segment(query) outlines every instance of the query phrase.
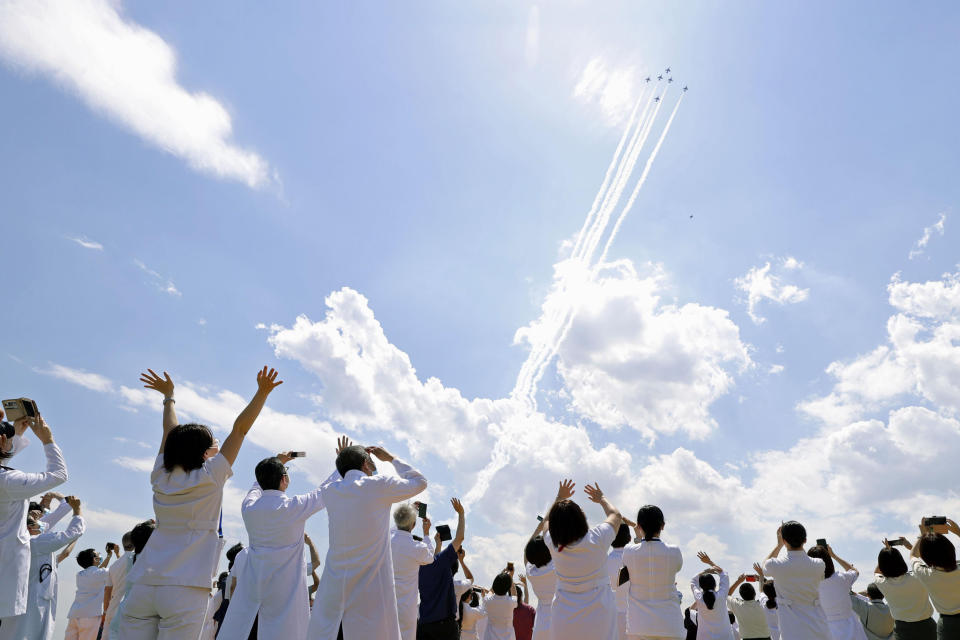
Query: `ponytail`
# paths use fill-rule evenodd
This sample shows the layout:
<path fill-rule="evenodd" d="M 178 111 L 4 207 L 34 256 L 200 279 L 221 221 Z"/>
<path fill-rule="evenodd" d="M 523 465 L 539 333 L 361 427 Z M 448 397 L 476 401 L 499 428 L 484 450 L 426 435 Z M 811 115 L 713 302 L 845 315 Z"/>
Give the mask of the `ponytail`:
<path fill-rule="evenodd" d="M 711 573 L 702 573 L 698 579 L 698 584 L 702 592 L 702 600 L 709 610 L 713 609 L 715 604 L 717 595 L 716 596 L 717 581 Z"/>
<path fill-rule="evenodd" d="M 767 609 L 776 609 L 777 605 L 776 598 L 777 596 L 773 581 L 764 583 L 762 590 L 767 597 L 766 606 Z"/>
<path fill-rule="evenodd" d="M 716 599 L 716 595 L 715 591 L 703 591 L 703 601 L 709 610 L 712 610 L 714 607 Z"/>

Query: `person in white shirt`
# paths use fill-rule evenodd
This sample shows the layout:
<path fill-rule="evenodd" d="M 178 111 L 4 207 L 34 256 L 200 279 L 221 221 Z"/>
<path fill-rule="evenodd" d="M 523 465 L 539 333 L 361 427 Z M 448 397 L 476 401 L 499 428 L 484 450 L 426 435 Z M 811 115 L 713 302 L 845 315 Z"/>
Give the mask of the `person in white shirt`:
<path fill-rule="evenodd" d="M 605 522 L 591 529 L 581 508 L 570 499 L 574 494 L 574 483 L 570 480 L 563 480 L 543 526 L 547 530 L 544 541 L 551 550 L 557 578 L 556 594 L 551 609 L 551 631 L 553 640 L 617 640 L 616 607 L 606 570 L 607 551 L 622 522 L 621 514 L 606 498 L 598 486 L 587 485 L 584 490 L 589 499 L 602 507 L 606 516 Z"/>
<path fill-rule="evenodd" d="M 293 458 L 288 452 L 262 460 L 255 468 L 256 481 L 242 502 L 241 511 L 249 539 L 247 562 L 244 578 L 238 582 L 219 632 L 223 638 L 247 638 L 256 618 L 258 638 L 302 638 L 306 636 L 309 619 L 309 601 L 304 564 L 304 530 L 307 519 L 324 508 L 319 488 L 305 494 L 289 496 L 285 493 L 289 485 L 289 479 L 285 465 Z"/>
<path fill-rule="evenodd" d="M 107 556 L 102 562 L 99 553 L 93 548 L 80 551 L 77 555 L 77 562 L 83 568 L 76 576 L 76 592 L 74 601 L 68 613 L 68 623 L 65 640 L 96 640 L 103 621 L 104 605 L 104 591 L 109 582 L 109 574 L 106 569 L 114 548 L 108 544 Z"/>
<path fill-rule="evenodd" d="M 412 532 L 417 520 L 417 511 L 410 504 L 402 504 L 394 511 L 393 516 L 396 527 L 391 533 L 390 541 L 400 632 L 402 640 L 415 640 L 416 636 L 418 608 L 418 583 L 420 566 L 431 564 L 434 559 L 434 545 L 430 538 L 431 521 L 425 517 L 422 523 L 423 541 L 414 540 Z"/>
<path fill-rule="evenodd" d="M 487 625 L 483 640 L 515 640 L 515 633 L 513 624 L 514 612 L 516 605 L 516 588 L 511 575 L 502 571 L 493 581 L 490 593 L 483 598 L 483 607 L 487 615 Z"/>
<path fill-rule="evenodd" d="M 458 602 L 464 593 L 473 588 L 474 584 L 474 578 L 471 571 L 465 562 L 465 549 L 462 545 L 457 552 L 458 564 L 454 571 L 455 576 L 461 569 L 463 572 L 463 577 L 454 577 L 453 581 L 455 598 Z M 441 543 L 438 536 L 437 540 L 438 550 Z M 511 567 L 510 572 L 512 577 L 513 572 Z"/>
<path fill-rule="evenodd" d="M 627 605 L 629 586 L 628 581 L 621 584 L 620 580 L 623 563 L 622 559 L 625 545 L 629 543 L 632 537 L 630 523 L 624 521 L 620 526 L 616 536 L 611 544 L 611 549 L 607 558 L 607 570 L 611 588 L 614 592 L 617 615 L 617 640 L 624 640 L 626 636 Z"/>
<path fill-rule="evenodd" d="M 960 638 L 960 572 L 958 568 L 955 548 L 946 536 L 921 523 L 921 536 L 915 544 L 911 552 L 913 573 L 927 589 L 932 603 L 939 615 L 938 624 L 938 637 L 942 640 Z M 948 519 L 945 531 L 960 536 L 960 529 L 954 521 Z"/>
<path fill-rule="evenodd" d="M 281 384 L 275 370 L 264 367 L 257 374 L 257 392 L 237 418 L 221 449 L 207 426 L 199 424 L 179 425 L 174 408 L 174 383 L 165 371 L 162 378 L 151 370 L 141 376 L 144 387 L 163 393 L 163 431 L 159 451 L 151 477 L 154 509 L 157 525 L 146 546 L 131 569 L 126 581 L 132 585 L 122 609 L 119 638 L 126 640 L 176 640 L 199 637 L 205 620 L 211 586 L 218 569 L 223 540 L 218 534 L 218 521 L 221 511 L 224 484 L 232 474 L 232 466 L 247 435 L 273 389 Z"/>
<path fill-rule="evenodd" d="M 624 549 L 622 561 L 628 575 L 627 626 L 627 637 L 633 640 L 655 640 L 681 638 L 687 638 L 681 604 L 676 585 L 677 575 L 684 565 L 680 548 L 662 542 L 660 536 L 665 526 L 664 514 L 660 508 L 654 505 L 645 505 L 637 511 L 636 531 L 640 543 L 627 545 Z"/>
<path fill-rule="evenodd" d="M 550 551 L 545 543 L 541 534 L 544 523 L 541 519 L 524 549 L 525 568 L 528 582 L 537 598 L 537 603 L 532 640 L 550 640 L 551 605 L 556 591 L 556 576 Z"/>
<path fill-rule="evenodd" d="M 851 603 L 854 611 L 864 628 L 867 640 L 893 640 L 895 629 L 895 621 L 892 616 L 889 605 L 884 602 L 884 597 L 875 584 L 871 583 L 867 586 L 866 595 L 854 593 L 850 594 Z"/>
<path fill-rule="evenodd" d="M 759 564 L 755 564 L 754 567 L 762 583 L 761 589 L 763 593 L 758 599 L 763 608 L 763 610 L 770 632 L 770 636 L 771 640 L 780 640 L 779 619 L 778 615 L 777 596 L 774 582 L 766 579 Z"/>
<path fill-rule="evenodd" d="M 110 634 L 110 627 L 126 591 L 126 578 L 132 563 L 132 555 L 133 547 L 130 532 L 123 534 L 121 541 L 124 554 L 117 557 L 116 561 L 109 567 L 109 582 L 105 590 L 104 598 L 108 604 L 104 619 L 103 633 L 100 640 L 109 640 Z"/>
<path fill-rule="evenodd" d="M 777 545 L 763 564 L 763 573 L 775 580 L 778 597 L 777 608 L 780 634 L 783 640 L 832 640 L 824 612 L 819 603 L 818 585 L 824 580 L 825 565 L 822 560 L 809 557 L 804 550 L 807 534 L 803 525 L 795 521 L 788 521 L 777 529 Z M 785 557 L 778 557 L 785 545 L 787 550 Z"/>
<path fill-rule="evenodd" d="M 10 640 L 21 622 L 14 618 L 26 614 L 31 559 L 30 535 L 25 522 L 30 498 L 54 488 L 67 480 L 67 468 L 61 451 L 54 442 L 51 430 L 41 416 L 35 419 L 24 418 L 14 423 L 15 436 L 11 437 L 0 433 L 0 565 L 3 577 L 0 581 L 0 640 Z M 3 466 L 18 450 L 17 442 L 24 442 L 22 434 L 28 426 L 43 445 L 47 471 L 39 473 L 27 473 Z"/>
<path fill-rule="evenodd" d="M 131 568 L 136 562 L 156 528 L 155 520 L 151 519 L 138 523 L 130 532 L 131 552 L 127 554 Z M 127 578 L 123 580 L 123 590 L 119 593 L 120 603 L 116 613 L 110 624 L 109 633 L 115 639 L 121 638 L 120 633 L 120 625 L 127 596 L 131 590 L 132 584 Z M 129 576 L 129 568 L 126 575 Z M 111 594 L 111 600 L 115 594 Z"/>
<path fill-rule="evenodd" d="M 934 610 L 925 586 L 908 568 L 901 553 L 884 540 L 884 547 L 879 553 L 874 582 L 889 606 L 893 617 L 897 640 L 937 640 L 937 625 L 933 618 Z M 906 539 L 901 537 L 899 542 L 912 552 L 913 547 Z"/>
<path fill-rule="evenodd" d="M 728 607 L 737 619 L 740 636 L 744 640 L 769 640 L 771 635 L 763 605 L 757 599 L 757 592 L 753 583 L 746 581 L 748 577 L 742 573 L 730 587 L 727 600 Z M 734 592 L 738 592 L 738 596 L 733 596 Z"/>
<path fill-rule="evenodd" d="M 462 595 L 459 602 L 459 612 L 458 616 L 461 620 L 461 625 L 460 640 L 482 640 L 479 634 L 479 624 L 481 620 L 485 620 L 487 615 L 483 605 L 483 600 L 479 594 L 486 595 L 486 589 L 480 589 L 471 589 Z"/>
<path fill-rule="evenodd" d="M 808 550 L 808 556 L 821 559 L 824 563 L 824 580 L 818 585 L 819 601 L 827 620 L 833 640 L 866 640 L 865 630 L 853 610 L 849 595 L 859 575 L 857 569 L 837 556 L 829 545 L 825 546 L 817 545 Z M 835 562 L 841 566 L 842 571 L 835 571 Z"/>
<path fill-rule="evenodd" d="M 729 588 L 729 579 L 726 573 L 710 559 L 706 552 L 700 551 L 697 555 L 700 560 L 709 566 L 708 569 L 694 577 L 691 582 L 691 590 L 696 603 L 697 617 L 697 640 L 733 640 L 733 633 L 726 603 L 726 598 Z"/>
<path fill-rule="evenodd" d="M 342 625 L 343 636 L 349 639 L 370 638 L 380 640 L 399 640 L 400 636 L 390 543 L 389 521 L 392 505 L 409 499 L 425 490 L 428 483 L 422 474 L 378 446 L 367 448 L 351 445 L 345 437 L 339 444 L 336 465 L 340 478 L 321 486 L 321 495 L 328 514 L 329 546 L 307 635 L 312 640 L 335 640 Z M 371 455 L 394 466 L 398 476 L 376 475 L 376 467 Z"/>

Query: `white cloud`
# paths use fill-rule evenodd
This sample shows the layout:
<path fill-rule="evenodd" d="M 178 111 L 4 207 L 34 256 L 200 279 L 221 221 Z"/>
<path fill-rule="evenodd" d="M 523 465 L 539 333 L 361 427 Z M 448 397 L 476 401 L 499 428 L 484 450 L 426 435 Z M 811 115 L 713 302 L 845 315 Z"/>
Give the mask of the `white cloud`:
<path fill-rule="evenodd" d="M 608 125 L 615 126 L 625 122 L 637 98 L 636 77 L 636 69 L 632 66 L 616 66 L 609 63 L 602 57 L 598 56 L 591 59 L 584 67 L 574 88 L 573 95 L 576 99 L 585 104 L 596 106 Z"/>
<path fill-rule="evenodd" d="M 84 236 L 79 236 L 75 237 L 68 237 L 68 239 L 82 247 L 91 250 L 102 251 L 104 247 L 101 243 L 91 240 Z"/>
<path fill-rule="evenodd" d="M 162 292 L 175 297 L 181 297 L 182 293 L 176 287 L 172 280 L 163 276 L 158 272 L 147 267 L 147 265 L 138 259 L 134 259 L 134 263 L 140 270 L 149 275 L 154 285 Z"/>
<path fill-rule="evenodd" d="M 923 254 L 927 246 L 934 234 L 944 236 L 945 227 L 946 213 L 940 213 L 938 221 L 932 225 L 924 228 L 921 238 L 917 240 L 913 248 L 909 253 L 908 258 L 912 260 Z"/>
<path fill-rule="evenodd" d="M 735 279 L 735 287 L 747 295 L 748 314 L 755 324 L 762 324 L 766 319 L 757 312 L 758 305 L 764 301 L 770 301 L 781 305 L 798 303 L 807 299 L 809 295 L 809 289 L 802 289 L 792 284 L 784 283 L 781 277 L 772 271 L 772 264 L 768 261 L 761 267 L 753 267 L 743 276 Z M 802 268 L 803 263 L 792 257 L 786 257 L 781 262 L 780 267 L 785 270 L 794 271 Z"/>
<path fill-rule="evenodd" d="M 920 318 L 939 320 L 960 316 L 960 272 L 943 274 L 942 279 L 918 283 L 903 282 L 899 273 L 893 276 L 888 287 L 889 301 L 891 305 L 907 314 Z"/>
<path fill-rule="evenodd" d="M 123 456 L 114 459 L 115 463 L 122 467 L 136 471 L 148 473 L 152 471 L 154 465 L 155 459 L 150 457 L 138 458 Z"/>
<path fill-rule="evenodd" d="M 136 524 L 154 516 L 151 510 L 143 516 L 135 516 L 106 509 L 99 509 L 90 507 L 84 502 L 82 509 L 82 514 L 86 522 L 88 529 L 109 533 L 109 537 L 119 538 L 123 532 L 130 531 Z"/>
<path fill-rule="evenodd" d="M 48 369 L 35 368 L 34 370 L 39 373 L 67 381 L 93 391 L 104 392 L 112 391 L 113 387 L 111 381 L 102 375 L 68 367 L 60 364 L 51 363 Z"/>
<path fill-rule="evenodd" d="M 51 0 L 2 0 L 0 4 L 0 55 L 16 68 L 45 75 L 74 92 L 96 111 L 101 112 L 157 147 L 186 161 L 191 168 L 223 178 L 241 181 L 251 187 L 261 187 L 271 183 L 270 168 L 260 155 L 232 144 L 232 119 L 222 104 L 204 92 L 188 92 L 176 79 L 176 53 L 159 35 L 123 17 L 119 0 L 74 0 L 70 2 Z"/>
<path fill-rule="evenodd" d="M 769 374 L 774 375 L 782 373 L 785 369 L 785 366 L 781 364 L 774 364 L 769 367 L 768 372 Z"/>

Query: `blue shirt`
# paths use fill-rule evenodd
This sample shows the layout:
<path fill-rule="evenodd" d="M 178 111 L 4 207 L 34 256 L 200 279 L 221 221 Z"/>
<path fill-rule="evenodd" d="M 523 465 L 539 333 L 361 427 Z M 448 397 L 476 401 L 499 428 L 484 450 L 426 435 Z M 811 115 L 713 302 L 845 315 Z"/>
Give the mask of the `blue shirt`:
<path fill-rule="evenodd" d="M 435 556 L 431 564 L 421 566 L 419 570 L 419 590 L 420 594 L 419 619 L 420 623 L 430 623 L 457 617 L 457 605 L 453 580 L 454 570 L 458 565 L 458 551 L 450 544 Z"/>

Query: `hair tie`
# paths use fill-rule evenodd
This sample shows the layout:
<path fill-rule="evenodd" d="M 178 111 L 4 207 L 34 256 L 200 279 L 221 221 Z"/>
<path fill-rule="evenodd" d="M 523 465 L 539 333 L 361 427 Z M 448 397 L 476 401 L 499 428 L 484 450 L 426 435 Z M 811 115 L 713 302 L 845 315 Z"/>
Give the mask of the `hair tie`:
<path fill-rule="evenodd" d="M 558 548 L 558 553 L 562 552 L 565 546 L 565 545 L 559 545 Z"/>

